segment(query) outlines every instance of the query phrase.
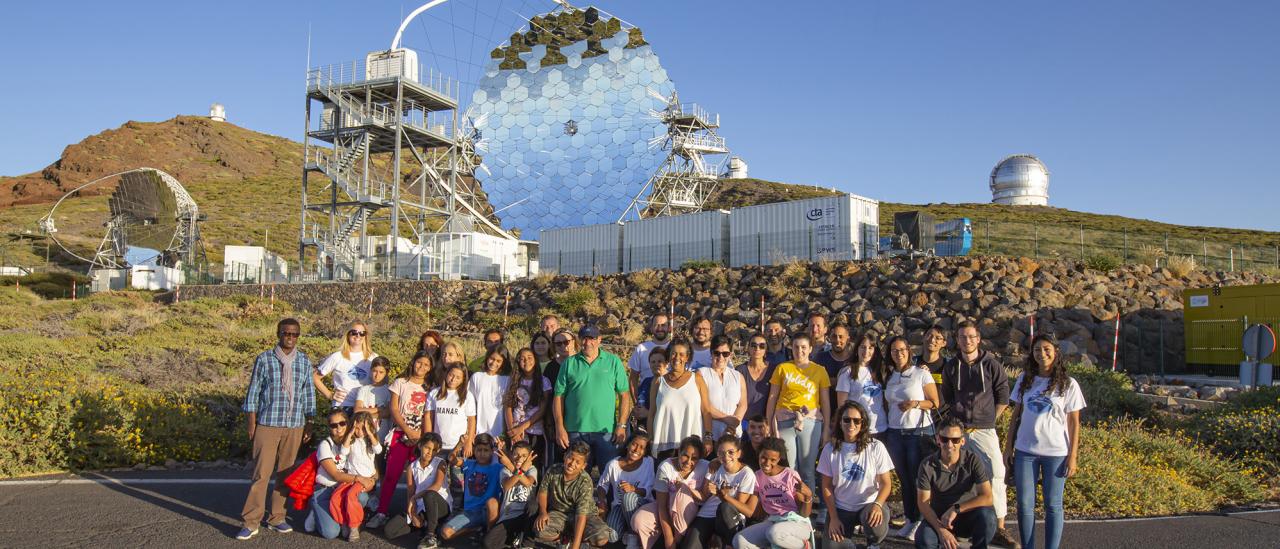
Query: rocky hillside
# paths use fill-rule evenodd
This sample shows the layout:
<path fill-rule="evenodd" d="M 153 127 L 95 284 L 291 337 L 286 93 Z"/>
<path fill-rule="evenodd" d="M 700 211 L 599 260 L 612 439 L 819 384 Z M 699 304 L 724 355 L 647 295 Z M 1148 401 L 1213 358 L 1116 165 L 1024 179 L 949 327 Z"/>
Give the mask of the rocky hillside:
<path fill-rule="evenodd" d="M 1030 331 L 1030 315 L 1036 315 L 1038 330 L 1053 330 L 1072 360 L 1110 363 L 1115 317 L 1122 317 L 1120 360 L 1132 371 L 1154 370 L 1162 353 L 1170 371 L 1182 361 L 1181 290 L 1192 287 L 1280 282 L 1280 278 L 1250 273 L 1192 272 L 1179 276 L 1169 271 L 1136 264 L 1108 272 L 1093 271 L 1078 263 L 992 257 L 899 259 L 878 262 L 796 263 L 780 266 L 649 271 L 603 277 L 541 277 L 501 287 L 486 283 L 412 282 L 275 286 L 274 297 L 314 313 L 364 314 L 372 301 L 373 310 L 400 311 L 406 306 L 421 308 L 431 291 L 436 305 L 432 327 L 475 331 L 501 323 L 506 291 L 510 289 L 509 325 L 534 325 L 541 314 L 555 312 L 580 322 L 596 322 L 613 343 L 636 343 L 649 314 L 672 307 L 683 323 L 698 315 L 715 318 L 716 330 L 741 340 L 760 325 L 762 298 L 765 318 L 781 318 L 792 331 L 800 330 L 809 311 L 820 311 L 859 330 L 872 329 L 882 333 L 905 333 L 918 345 L 925 329 L 935 324 L 949 329 L 962 319 L 977 319 L 989 347 L 1007 356 L 1019 355 Z M 181 299 L 242 294 L 261 295 L 258 286 L 183 287 Z"/>

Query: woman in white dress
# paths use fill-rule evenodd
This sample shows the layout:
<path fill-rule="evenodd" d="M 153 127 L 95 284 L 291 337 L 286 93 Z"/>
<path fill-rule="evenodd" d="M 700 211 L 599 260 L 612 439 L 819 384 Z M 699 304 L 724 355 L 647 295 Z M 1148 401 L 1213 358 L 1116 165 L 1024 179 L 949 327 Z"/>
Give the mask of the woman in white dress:
<path fill-rule="evenodd" d="M 710 431 L 712 440 L 717 440 L 727 432 L 736 436 L 741 434 L 739 430 L 747 407 L 746 386 L 743 376 L 733 366 L 730 340 L 726 336 L 720 335 L 713 338 L 710 346 L 711 364 L 710 368 L 699 368 L 697 373 L 706 387 L 708 405 L 704 410 L 704 431 Z"/>
<path fill-rule="evenodd" d="M 700 377 L 689 370 L 689 362 L 692 356 L 692 348 L 689 341 L 681 338 L 673 341 L 668 347 L 670 366 L 668 373 L 657 380 L 650 387 L 653 410 L 648 423 L 648 430 L 652 438 L 652 452 L 660 459 L 672 456 L 682 440 L 690 436 L 698 436 L 704 433 L 704 407 L 707 402 L 706 386 Z"/>

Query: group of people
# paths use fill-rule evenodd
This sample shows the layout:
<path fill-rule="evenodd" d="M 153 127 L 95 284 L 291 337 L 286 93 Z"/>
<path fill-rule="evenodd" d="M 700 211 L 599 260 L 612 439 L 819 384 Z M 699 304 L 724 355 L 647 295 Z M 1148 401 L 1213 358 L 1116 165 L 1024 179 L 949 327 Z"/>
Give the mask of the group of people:
<path fill-rule="evenodd" d="M 875 547 L 888 536 L 893 515 L 887 503 L 898 475 L 903 525 L 893 533 L 923 548 L 953 547 L 966 537 L 974 547 L 1034 545 L 1037 485 L 1044 501 L 1046 547 L 1057 548 L 1062 533 L 1062 488 L 1075 469 L 1083 395 L 1060 359 L 1053 336 L 1037 335 L 1012 385 L 1001 359 L 983 348 L 977 323 L 928 329 L 917 354 L 905 336 L 859 332 L 812 313 L 803 332 L 788 336 L 781 320 L 746 339 L 744 354 L 706 318 L 694 319 L 680 337 L 668 314 L 656 314 L 627 360 L 601 348 L 601 332 L 589 324 L 574 332 L 547 315 L 529 342 L 512 355 L 502 330 L 485 331 L 482 356 L 468 362 L 460 346 L 431 330 L 421 336 L 416 353 L 392 381 L 392 362 L 372 351 L 368 326 L 353 322 L 336 352 L 315 366 L 296 347 L 300 323 L 288 318 L 277 325 L 278 346 L 256 358 L 245 403 L 255 466 L 239 539 L 255 536 L 263 520 L 267 482 L 293 468 L 309 416 L 316 414 L 316 391 L 331 400 L 327 435 L 314 454 L 316 472 L 307 510 L 307 529 L 328 538 L 358 539 L 361 528 L 382 528 L 392 538 L 418 529 L 422 547 L 480 534 L 486 547 L 519 546 L 527 540 L 571 545 L 700 548 L 710 546 L 805 548 L 819 531 L 829 548 L 851 549 L 859 536 Z M 265 523 L 275 532 L 290 532 L 283 504 L 292 491 L 279 481 Z M 1006 530 L 1006 471 L 1012 472 L 1017 500 L 1019 537 Z M 1014 417 L 1003 446 L 995 430 L 996 419 L 1011 405 Z M 391 510 L 399 486 L 408 489 L 402 515 Z M 954 336 L 954 352 L 947 353 L 948 335 Z"/>

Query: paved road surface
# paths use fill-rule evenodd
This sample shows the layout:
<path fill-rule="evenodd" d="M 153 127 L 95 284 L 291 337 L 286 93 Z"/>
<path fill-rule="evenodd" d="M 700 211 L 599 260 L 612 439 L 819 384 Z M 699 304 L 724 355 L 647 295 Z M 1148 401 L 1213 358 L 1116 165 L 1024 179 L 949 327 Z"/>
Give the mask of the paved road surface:
<path fill-rule="evenodd" d="M 0 547 L 202 547 L 312 547 L 320 545 L 379 547 L 413 547 L 417 539 L 407 536 L 392 543 L 376 535 L 365 535 L 359 544 L 326 540 L 301 532 L 302 514 L 291 514 L 290 522 L 299 530 L 286 536 L 265 531 L 247 543 L 230 538 L 239 528 L 238 516 L 247 488 L 246 471 L 187 471 L 183 472 L 137 472 L 82 476 L 58 475 L 11 481 L 0 481 Z M 1280 510 L 1217 516 L 1203 516 L 1119 522 L 1072 522 L 1067 525 L 1063 548 L 1127 548 L 1188 547 L 1280 548 Z M 891 542 L 887 547 L 905 547 Z"/>

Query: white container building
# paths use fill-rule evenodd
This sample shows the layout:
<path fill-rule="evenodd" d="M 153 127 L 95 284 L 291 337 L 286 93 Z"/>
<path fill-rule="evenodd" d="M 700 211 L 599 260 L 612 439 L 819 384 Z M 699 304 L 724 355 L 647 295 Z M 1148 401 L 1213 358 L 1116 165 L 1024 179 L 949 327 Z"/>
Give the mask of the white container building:
<path fill-rule="evenodd" d="M 183 283 L 183 272 L 177 268 L 152 265 L 136 265 L 131 268 L 130 279 L 130 287 L 136 289 L 157 291 L 164 290 L 171 290 Z"/>
<path fill-rule="evenodd" d="M 835 196 L 752 206 L 734 209 L 730 216 L 730 266 L 737 267 L 756 264 L 771 265 L 797 260 L 853 260 L 873 258 L 878 246 L 879 201 L 851 194 L 844 194 Z"/>
<path fill-rule="evenodd" d="M 601 275 L 619 273 L 622 268 L 623 223 L 612 223 L 553 229 L 544 229 L 539 232 L 539 267 L 544 270 L 560 274 L 573 275 Z"/>
<path fill-rule="evenodd" d="M 282 257 L 268 251 L 262 246 L 229 246 L 224 247 L 224 268 L 223 279 L 225 283 L 267 284 L 274 283 L 288 282 L 288 262 Z"/>
<path fill-rule="evenodd" d="M 728 247 L 730 228 L 730 211 L 714 210 L 675 216 L 665 216 L 627 222 L 623 227 L 623 248 L 622 252 L 623 270 L 628 272 L 646 269 L 678 269 L 685 263 L 691 261 L 712 261 L 725 265 L 729 261 Z"/>

